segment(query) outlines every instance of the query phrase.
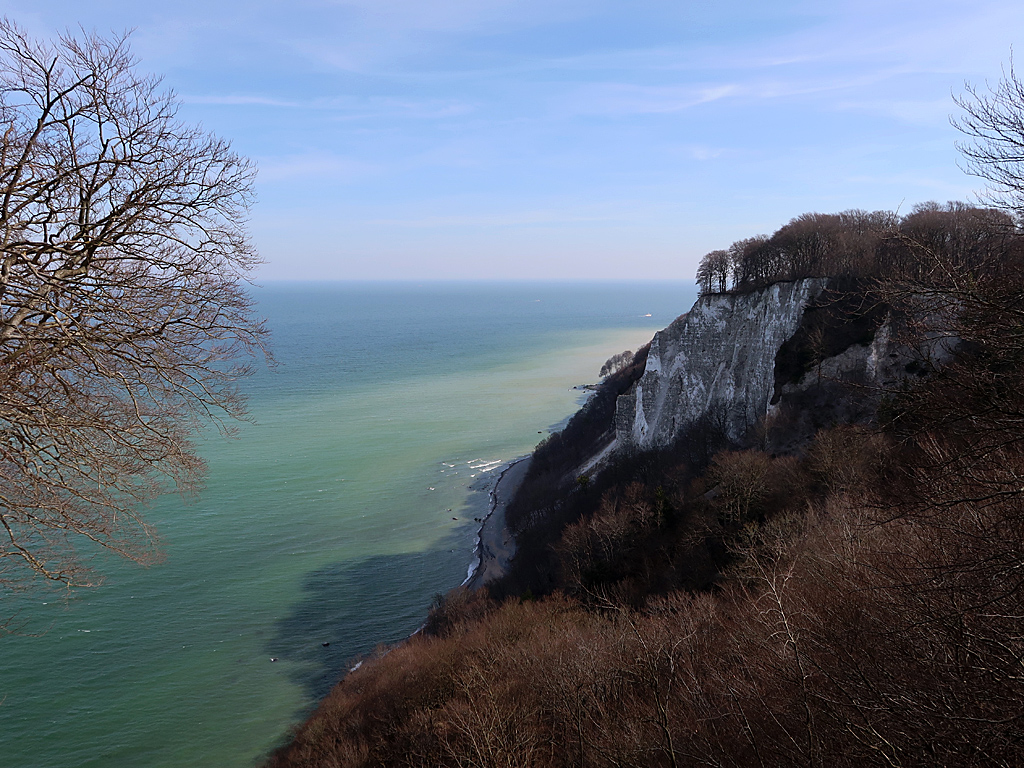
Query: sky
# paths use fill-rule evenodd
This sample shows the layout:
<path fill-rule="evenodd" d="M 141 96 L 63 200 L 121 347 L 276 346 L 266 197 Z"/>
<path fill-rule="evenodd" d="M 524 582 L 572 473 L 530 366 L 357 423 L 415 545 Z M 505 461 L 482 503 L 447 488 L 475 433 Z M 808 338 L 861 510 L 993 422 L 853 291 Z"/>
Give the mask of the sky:
<path fill-rule="evenodd" d="M 955 96 L 969 83 L 997 82 L 1024 27 L 1024 4 L 1017 0 L 843 2 L 640 0 L 195 0 L 0 0 L 0 11 L 37 37 L 50 37 L 71 27 L 107 34 L 132 29 L 131 44 L 143 70 L 161 74 L 182 100 L 180 116 L 224 138 L 259 166 L 250 230 L 264 261 L 256 279 L 691 279 L 702 254 L 742 238 L 773 231 L 801 213 L 864 209 L 908 210 L 921 201 L 970 200 L 983 186 L 958 167 Z"/>

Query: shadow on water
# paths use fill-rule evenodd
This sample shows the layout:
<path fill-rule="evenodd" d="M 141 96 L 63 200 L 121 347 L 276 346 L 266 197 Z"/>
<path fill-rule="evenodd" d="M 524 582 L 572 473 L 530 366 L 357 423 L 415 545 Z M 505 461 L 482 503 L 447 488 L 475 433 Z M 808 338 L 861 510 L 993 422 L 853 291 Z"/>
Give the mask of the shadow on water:
<path fill-rule="evenodd" d="M 432 595 L 445 590 L 444 584 L 458 584 L 470 553 L 446 548 L 417 553 L 375 557 L 354 563 L 335 564 L 310 573 L 303 581 L 303 598 L 278 623 L 266 649 L 269 654 L 287 665 L 288 675 L 315 702 L 320 701 L 347 672 L 354 657 L 372 651 L 378 644 L 398 642 L 410 636 L 425 620 Z"/>

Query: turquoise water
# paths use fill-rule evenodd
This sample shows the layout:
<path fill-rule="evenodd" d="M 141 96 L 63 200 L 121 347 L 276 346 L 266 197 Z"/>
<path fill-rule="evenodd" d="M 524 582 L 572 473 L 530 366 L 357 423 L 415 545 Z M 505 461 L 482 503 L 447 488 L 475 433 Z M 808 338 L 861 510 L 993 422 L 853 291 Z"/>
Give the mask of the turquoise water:
<path fill-rule="evenodd" d="M 208 484 L 195 504 L 168 495 L 148 511 L 167 555 L 150 569 L 119 562 L 107 564 L 105 584 L 67 599 L 33 592 L 14 605 L 36 635 L 0 638 L 0 765 L 26 767 L 251 766 L 330 689 L 352 658 L 380 642 L 400 640 L 420 626 L 432 596 L 462 582 L 470 564 L 484 492 L 475 489 L 578 408 L 579 394 L 571 386 L 594 381 L 604 359 L 625 348 L 635 349 L 692 304 L 694 291 L 682 284 L 277 284 L 257 289 L 260 311 L 270 322 L 277 365 L 245 382 L 254 419 L 235 440 L 209 438 L 201 447 L 209 466 Z"/>

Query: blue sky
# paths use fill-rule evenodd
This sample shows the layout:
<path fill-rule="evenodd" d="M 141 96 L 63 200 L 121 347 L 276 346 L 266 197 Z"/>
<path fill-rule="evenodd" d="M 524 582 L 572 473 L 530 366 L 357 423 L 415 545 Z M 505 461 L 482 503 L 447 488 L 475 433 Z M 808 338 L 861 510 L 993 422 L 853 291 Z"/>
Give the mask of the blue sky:
<path fill-rule="evenodd" d="M 161 73 L 183 101 L 182 115 L 229 139 L 260 166 L 251 230 L 266 262 L 259 279 L 692 278 L 697 261 L 707 251 L 777 227 L 802 212 L 894 208 L 928 200 L 968 199 L 981 185 L 958 169 L 952 97 L 969 82 L 996 81 L 1024 27 L 1024 2 L 1002 0 L 903 2 L 703 2 L 643 0 L 302 0 L 267 2 L 78 0 L 0 0 L 0 10 L 39 37 L 79 25 L 102 32 L 133 28 L 132 45 L 145 70 Z"/>

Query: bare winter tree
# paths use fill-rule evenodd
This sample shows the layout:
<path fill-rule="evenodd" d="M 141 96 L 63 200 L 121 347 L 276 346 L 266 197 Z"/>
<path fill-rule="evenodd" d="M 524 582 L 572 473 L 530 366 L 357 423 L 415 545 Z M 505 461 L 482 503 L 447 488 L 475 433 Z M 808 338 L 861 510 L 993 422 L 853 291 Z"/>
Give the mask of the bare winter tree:
<path fill-rule="evenodd" d="M 965 159 L 967 172 L 989 181 L 991 186 L 986 197 L 990 203 L 1024 217 L 1024 83 L 1016 75 L 1011 58 L 1008 70 L 995 86 L 989 86 L 985 92 L 970 84 L 965 84 L 965 94 L 954 99 L 965 114 L 953 121 L 954 126 L 972 141 L 959 144 L 958 148 Z"/>
<path fill-rule="evenodd" d="M 732 266 L 729 252 L 724 250 L 715 250 L 705 255 L 700 262 L 696 275 L 696 279 L 699 285 L 702 294 L 715 292 L 722 293 L 726 291 Z"/>
<path fill-rule="evenodd" d="M 152 537 L 138 510 L 149 500 L 171 488 L 187 493 L 198 485 L 204 468 L 189 437 L 211 419 L 224 431 L 245 410 L 234 385 L 251 353 L 260 349 L 265 329 L 253 319 L 244 276 L 259 260 L 244 230 L 255 170 L 225 142 L 177 119 L 177 99 L 154 78 L 139 74 L 125 37 L 63 36 L 52 43 L 33 40 L 8 19 L 0 20 L 0 443 L 0 584 L 17 585 L 35 576 L 70 585 L 90 583 L 80 552 L 92 543 L 141 561 L 153 555 Z"/>
<path fill-rule="evenodd" d="M 630 350 L 624 350 L 623 352 L 615 354 L 605 361 L 600 371 L 599 375 L 603 378 L 627 367 L 633 363 L 634 353 Z"/>

